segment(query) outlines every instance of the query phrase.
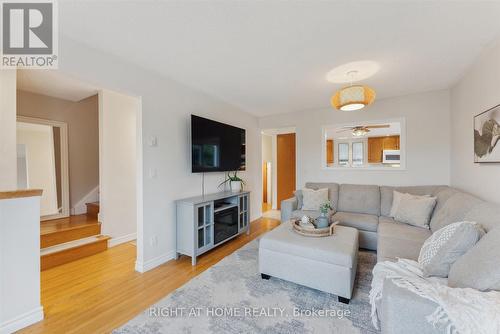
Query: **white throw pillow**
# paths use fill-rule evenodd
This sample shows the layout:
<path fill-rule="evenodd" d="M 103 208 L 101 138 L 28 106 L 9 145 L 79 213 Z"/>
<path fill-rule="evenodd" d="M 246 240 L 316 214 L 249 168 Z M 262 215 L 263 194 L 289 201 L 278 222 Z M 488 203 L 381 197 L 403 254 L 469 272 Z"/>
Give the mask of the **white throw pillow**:
<path fill-rule="evenodd" d="M 320 206 L 325 203 L 329 202 L 328 195 L 328 188 L 324 188 L 316 190 L 304 188 L 302 191 L 302 210 L 319 210 Z"/>
<path fill-rule="evenodd" d="M 402 197 L 406 195 L 414 198 L 427 197 L 427 198 L 431 196 L 429 195 L 425 195 L 421 196 L 417 195 L 413 195 L 408 193 L 402 193 L 395 190 L 393 190 L 393 200 L 391 209 L 389 215 L 390 217 L 394 218 L 398 209 L 400 202 Z"/>
<path fill-rule="evenodd" d="M 436 197 L 419 196 L 415 196 L 408 194 L 404 194 L 402 195 L 394 217 L 395 220 L 404 223 L 415 226 L 429 229 L 429 224 L 431 216 L 437 201 Z"/>
<path fill-rule="evenodd" d="M 446 226 L 440 229 L 433 234 L 424 242 L 419 255 L 418 261 L 422 268 L 425 276 L 429 276 L 448 277 L 451 266 L 463 255 L 476 244 L 485 233 L 481 226 L 474 222 L 457 222 Z"/>
<path fill-rule="evenodd" d="M 393 200 L 392 205 L 389 216 L 392 217 L 394 217 L 395 216 L 399 205 L 402 197 L 405 194 L 394 190 L 393 193 Z"/>

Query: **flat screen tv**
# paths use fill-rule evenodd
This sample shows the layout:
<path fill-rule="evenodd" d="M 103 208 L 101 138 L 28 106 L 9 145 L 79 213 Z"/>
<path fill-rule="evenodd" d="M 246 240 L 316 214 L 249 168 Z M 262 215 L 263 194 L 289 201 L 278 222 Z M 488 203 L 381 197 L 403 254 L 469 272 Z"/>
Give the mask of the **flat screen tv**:
<path fill-rule="evenodd" d="M 197 116 L 191 114 L 191 131 L 192 153 L 192 173 L 245 170 L 246 157 L 245 156 L 245 130 L 232 126 Z"/>

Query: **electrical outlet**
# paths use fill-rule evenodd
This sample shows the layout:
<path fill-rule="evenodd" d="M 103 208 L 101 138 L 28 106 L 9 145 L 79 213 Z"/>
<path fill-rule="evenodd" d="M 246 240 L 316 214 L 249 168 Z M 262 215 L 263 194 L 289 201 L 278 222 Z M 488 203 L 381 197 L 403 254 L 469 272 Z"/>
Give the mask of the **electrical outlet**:
<path fill-rule="evenodd" d="M 153 236 L 151 237 L 150 238 L 150 245 L 153 246 L 157 246 L 158 242 L 157 236 Z"/>
<path fill-rule="evenodd" d="M 149 171 L 149 178 L 151 178 L 152 179 L 157 177 L 157 169 L 155 168 L 150 168 Z"/>

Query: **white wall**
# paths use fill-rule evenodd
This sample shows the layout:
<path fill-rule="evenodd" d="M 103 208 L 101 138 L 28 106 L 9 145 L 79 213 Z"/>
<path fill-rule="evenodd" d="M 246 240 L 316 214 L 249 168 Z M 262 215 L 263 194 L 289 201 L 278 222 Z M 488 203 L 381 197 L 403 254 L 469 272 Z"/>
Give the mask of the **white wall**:
<path fill-rule="evenodd" d="M 100 207 L 99 218 L 102 224 L 103 234 L 111 236 L 110 246 L 135 239 L 137 228 L 137 208 L 136 165 L 138 158 L 136 146 L 136 123 L 140 110 L 140 99 L 106 90 L 101 90 L 99 94 L 99 163 Z"/>
<path fill-rule="evenodd" d="M 336 111 L 330 108 L 314 111 L 308 111 L 269 116 L 260 119 L 260 128 L 265 129 L 283 127 L 295 127 L 297 144 L 297 187 L 302 187 L 307 181 L 318 181 L 361 184 L 401 185 L 449 184 L 450 180 L 449 158 L 450 146 L 450 135 L 449 90 L 443 90 L 388 99 L 379 100 L 367 109 L 353 112 L 344 112 Z M 406 143 L 407 153 L 406 170 L 384 170 L 380 171 L 354 170 L 329 170 L 322 168 L 321 160 L 322 152 L 322 126 L 347 123 L 351 122 L 374 121 L 398 118 L 406 118 Z"/>
<path fill-rule="evenodd" d="M 16 70 L 6 70 L 2 69 L 0 72 L 0 158 L 0 190 L 13 190 L 17 188 L 17 178 L 16 171 L 17 167 L 16 142 Z"/>
<path fill-rule="evenodd" d="M 0 200 L 0 334 L 10 333 L 43 319 L 43 312 L 40 299 L 40 196 Z"/>
<path fill-rule="evenodd" d="M 40 216 L 54 215 L 59 213 L 57 198 L 56 171 L 55 166 L 54 143 L 52 126 L 37 124 L 33 124 L 17 122 L 17 144 L 26 146 L 26 165 L 29 187 L 36 189 L 43 189 L 40 205 Z"/>
<path fill-rule="evenodd" d="M 493 202 L 500 203 L 500 163 L 490 163 L 474 164 L 473 138 L 473 116 L 500 104 L 500 43 L 482 52 L 483 53 L 465 75 L 451 90 L 451 169 L 451 185 Z"/>
<path fill-rule="evenodd" d="M 175 199 L 201 194 L 201 174 L 192 174 L 190 170 L 190 149 L 189 142 L 190 114 L 195 114 L 247 129 L 247 171 L 241 174 L 247 183 L 247 188 L 253 190 L 251 196 L 251 219 L 259 218 L 261 209 L 261 145 L 257 119 L 235 107 L 169 79 L 121 61 L 119 58 L 95 51 L 62 35 L 60 43 L 60 70 L 80 80 L 101 87 L 127 94 L 142 97 L 143 178 L 143 231 L 138 231 L 138 255 L 137 270 L 146 270 L 173 258 L 175 246 Z M 205 183 L 207 192 L 218 192 L 217 186 L 225 176 L 222 172 L 206 175 Z M 146 144 L 151 136 L 158 136 L 158 146 L 150 147 Z M 149 178 L 149 169 L 157 169 L 157 178 Z M 143 234 L 143 244 L 139 237 L 139 233 Z M 158 243 L 152 242 L 155 237 Z"/>

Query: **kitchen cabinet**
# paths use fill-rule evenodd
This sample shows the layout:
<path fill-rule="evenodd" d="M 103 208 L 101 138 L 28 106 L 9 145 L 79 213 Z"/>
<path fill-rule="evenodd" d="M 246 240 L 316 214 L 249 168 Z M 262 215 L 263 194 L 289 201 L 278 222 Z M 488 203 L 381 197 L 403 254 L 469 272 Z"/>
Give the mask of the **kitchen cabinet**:
<path fill-rule="evenodd" d="M 368 163 L 382 163 L 382 158 L 383 150 L 400 150 L 400 136 L 398 135 L 396 136 L 372 137 L 368 137 Z"/>

